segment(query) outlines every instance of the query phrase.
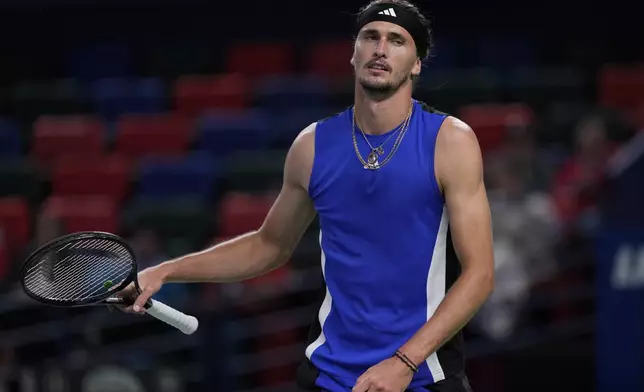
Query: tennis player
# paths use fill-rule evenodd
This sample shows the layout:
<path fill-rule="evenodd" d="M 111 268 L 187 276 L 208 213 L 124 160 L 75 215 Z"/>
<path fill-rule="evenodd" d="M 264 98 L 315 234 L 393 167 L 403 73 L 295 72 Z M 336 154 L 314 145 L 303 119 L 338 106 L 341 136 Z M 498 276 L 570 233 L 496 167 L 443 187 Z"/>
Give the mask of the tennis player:
<path fill-rule="evenodd" d="M 326 290 L 296 379 L 303 390 L 372 392 L 471 391 L 464 369 L 461 330 L 491 293 L 494 280 L 491 220 L 483 176 L 481 152 L 473 130 L 457 118 L 439 112 L 412 98 L 413 84 L 432 45 L 429 24 L 415 6 L 404 0 L 375 1 L 367 5 L 358 15 L 352 63 L 356 76 L 354 105 L 343 112 L 309 125 L 293 142 L 285 162 L 283 188 L 259 229 L 208 249 L 172 260 L 141 272 L 139 278 L 142 291 L 132 309 L 141 313 L 142 305 L 167 282 L 222 282 L 239 281 L 264 274 L 286 263 L 315 214 L 319 214 L 321 261 Z M 123 294 L 133 295 L 130 288 Z"/>

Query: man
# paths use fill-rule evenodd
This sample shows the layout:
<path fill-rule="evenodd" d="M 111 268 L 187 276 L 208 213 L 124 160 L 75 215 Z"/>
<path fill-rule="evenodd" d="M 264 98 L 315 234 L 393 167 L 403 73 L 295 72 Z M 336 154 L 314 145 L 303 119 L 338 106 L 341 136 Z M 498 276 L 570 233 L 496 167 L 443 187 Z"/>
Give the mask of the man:
<path fill-rule="evenodd" d="M 316 213 L 320 219 L 320 240 L 326 292 L 306 353 L 307 359 L 298 372 L 298 383 L 303 389 L 330 391 L 470 391 L 464 372 L 459 332 L 493 290 L 493 257 L 489 208 L 482 178 L 482 157 L 473 131 L 458 119 L 436 112 L 412 98 L 413 81 L 420 73 L 422 60 L 429 52 L 431 39 L 427 22 L 413 5 L 404 0 L 372 2 L 359 13 L 354 53 L 351 60 L 356 76 L 354 108 L 307 126 L 295 140 L 286 158 L 283 187 L 260 229 L 195 254 L 190 254 L 140 273 L 141 290 L 133 309 L 140 312 L 145 301 L 167 282 L 224 282 L 244 280 L 271 271 L 286 262 Z"/>

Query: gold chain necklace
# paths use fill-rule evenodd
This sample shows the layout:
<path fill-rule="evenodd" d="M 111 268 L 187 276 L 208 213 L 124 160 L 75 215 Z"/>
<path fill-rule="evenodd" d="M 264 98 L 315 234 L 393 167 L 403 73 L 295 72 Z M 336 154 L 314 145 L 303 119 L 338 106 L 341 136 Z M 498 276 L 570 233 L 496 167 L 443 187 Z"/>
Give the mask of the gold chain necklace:
<path fill-rule="evenodd" d="M 394 136 L 400 131 L 410 115 L 411 114 L 412 106 L 410 106 L 408 113 L 404 121 L 393 131 L 391 133 L 383 143 L 379 146 L 375 148 L 372 146 L 357 120 L 357 118 L 355 122 L 361 133 L 365 141 L 369 147 L 372 151 L 369 155 L 376 153 L 381 156 L 384 154 L 383 146 Z"/>
<path fill-rule="evenodd" d="M 412 103 L 406 118 L 398 128 L 400 131 L 389 154 L 385 158 L 381 164 L 378 160 L 379 155 L 383 155 L 384 151 L 382 147 L 398 130 L 394 131 L 389 138 L 377 148 L 373 148 L 367 139 L 366 136 L 362 130 L 361 131 L 368 145 L 372 151 L 368 154 L 366 162 L 360 152 L 357 143 L 355 126 L 356 122 L 355 107 L 353 108 L 352 123 L 352 137 L 355 151 L 358 158 L 365 169 L 376 170 L 380 168 L 390 161 L 400 145 L 400 143 L 408 128 L 413 111 L 413 103 Z"/>

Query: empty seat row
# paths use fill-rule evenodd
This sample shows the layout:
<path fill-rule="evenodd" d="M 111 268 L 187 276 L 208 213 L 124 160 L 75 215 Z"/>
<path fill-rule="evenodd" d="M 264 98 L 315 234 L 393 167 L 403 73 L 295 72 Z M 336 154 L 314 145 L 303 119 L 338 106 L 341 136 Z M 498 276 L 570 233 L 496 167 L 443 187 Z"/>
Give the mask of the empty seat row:
<path fill-rule="evenodd" d="M 93 105 L 92 109 L 100 116 L 107 119 L 114 119 L 123 114 L 128 113 L 135 113 L 139 114 L 150 113 L 159 113 L 167 110 L 167 94 L 166 87 L 160 79 L 156 78 L 134 78 L 130 79 L 120 78 L 106 78 L 95 81 L 90 87 L 90 99 Z"/>
<path fill-rule="evenodd" d="M 167 70 L 174 74 L 188 73 L 194 70 L 213 71 L 214 64 L 213 57 L 225 57 L 224 71 L 229 72 L 242 73 L 251 77 L 281 74 L 290 74 L 302 68 L 307 73 L 323 75 L 351 75 L 351 68 L 348 62 L 352 52 L 352 40 L 334 42 L 334 41 L 310 44 L 303 48 L 284 42 L 241 42 L 224 48 L 223 53 L 212 53 L 211 43 L 170 45 L 150 53 L 153 58 L 151 65 L 155 68 Z M 135 71 L 133 49 L 122 43 L 107 43 L 105 44 L 77 48 L 67 56 L 67 68 L 69 76 L 85 81 L 90 81 L 105 77 L 131 76 Z M 191 61 L 181 60 L 188 57 Z"/>
<path fill-rule="evenodd" d="M 299 132 L 314 121 L 332 114 L 334 110 L 324 107 L 318 107 L 311 110 L 288 110 L 277 117 L 264 111 L 254 110 L 246 110 L 242 112 L 212 111 L 194 121 L 182 115 L 169 114 L 127 115 L 120 118 L 113 124 L 112 131 L 108 131 L 108 123 L 91 116 L 42 116 L 34 122 L 31 146 L 27 149 L 39 162 L 50 163 L 61 157 L 82 151 L 86 154 L 100 154 L 112 150 L 127 157 L 138 158 L 150 155 L 173 156 L 185 155 L 192 148 L 213 153 L 218 156 L 232 153 L 238 150 L 256 150 L 270 148 L 283 148 L 288 146 Z M 19 155 L 22 150 L 19 132 L 10 126 L 5 127 L 0 124 L 0 139 L 8 142 L 0 150 L 1 155 Z"/>
<path fill-rule="evenodd" d="M 168 110 L 168 86 L 159 78 L 133 78 L 104 78 L 85 84 L 79 80 L 71 79 L 58 79 L 47 81 L 27 81 L 19 83 L 11 90 L 11 94 L 0 110 L 3 114 L 28 121 L 42 114 L 62 114 L 95 113 L 106 119 L 112 119 L 123 113 L 156 113 Z"/>
<path fill-rule="evenodd" d="M 58 219 L 66 232 L 93 230 L 121 233 L 125 229 L 140 227 L 150 227 L 155 229 L 165 238 L 182 238 L 201 243 L 192 245 L 201 246 L 216 233 L 218 238 L 232 237 L 256 229 L 260 226 L 274 199 L 272 195 L 253 195 L 241 193 L 230 193 L 223 196 L 215 208 L 209 203 L 196 199 L 177 198 L 161 200 L 137 197 L 122 207 L 109 197 L 93 196 L 75 196 L 53 195 L 46 198 L 40 206 L 33 209 L 26 200 L 18 197 L 0 198 L 0 226 L 5 244 L 11 252 L 20 252 L 25 248 L 34 234 L 33 222 L 37 214 L 42 214 Z"/>
<path fill-rule="evenodd" d="M 92 153 L 102 151 L 106 142 L 105 124 L 93 116 L 42 116 L 37 119 L 33 125 L 33 143 L 29 152 L 43 162 L 49 162 L 54 159 L 72 152 L 81 151 L 88 153 Z"/>
<path fill-rule="evenodd" d="M 134 180 L 132 163 L 125 158 L 115 155 L 91 155 L 78 154 L 74 155 L 68 155 L 58 160 L 53 166 L 51 173 L 51 194 L 58 196 L 103 196 L 115 203 L 119 203 L 125 199 L 131 190 L 131 184 Z"/>
<path fill-rule="evenodd" d="M 219 173 L 216 163 L 209 154 L 193 153 L 184 157 L 163 157 L 142 159 L 135 164 L 130 160 L 116 154 L 87 156 L 81 155 L 69 156 L 60 160 L 54 165 L 51 178 L 52 194 L 59 196 L 105 196 L 118 204 L 133 193 L 137 197 L 146 197 L 150 199 L 158 199 L 178 197 L 187 197 L 206 200 L 213 200 Z"/>
<path fill-rule="evenodd" d="M 225 111 L 211 111 L 195 120 L 177 114 L 135 115 L 122 116 L 114 124 L 113 152 L 131 158 L 139 158 L 150 155 L 161 156 L 182 156 L 187 154 L 191 148 L 223 156 L 239 150 L 257 151 L 273 147 L 286 149 L 298 133 L 312 122 L 333 114 L 333 110 L 326 107 L 318 107 L 307 110 L 286 110 L 277 116 L 263 110 Z M 86 155 L 102 155 L 109 150 L 107 124 L 94 116 L 42 116 L 34 122 L 32 143 L 29 152 L 41 162 L 51 163 L 62 157 L 82 151 Z M 531 108 L 522 104 L 472 104 L 461 107 L 457 115 L 475 129 L 485 149 L 495 148 L 501 141 L 507 122 L 515 120 L 531 124 L 534 120 L 534 114 Z M 0 140 L 5 142 L 0 149 L 1 155 L 18 155 L 22 147 L 18 127 L 10 122 L 0 122 Z"/>
<path fill-rule="evenodd" d="M 329 100 L 331 95 L 326 81 L 315 76 L 305 75 L 296 76 L 288 75 L 265 77 L 253 80 L 238 73 L 194 75 L 182 75 L 169 84 L 158 78 L 102 78 L 85 85 L 73 80 L 56 80 L 49 83 L 41 82 L 27 82 L 17 85 L 13 95 L 4 109 L 4 113 L 23 119 L 32 119 L 43 113 L 60 114 L 72 114 L 92 112 L 105 119 L 113 120 L 124 114 L 137 114 L 160 113 L 171 110 L 183 115 L 192 116 L 200 115 L 205 111 L 218 109 L 235 110 L 259 104 L 269 109 L 280 109 L 286 107 L 301 107 L 326 104 Z"/>
<path fill-rule="evenodd" d="M 22 92 L 10 106 L 7 112 L 21 118 L 30 118 L 42 112 L 56 114 L 71 114 L 91 111 L 104 119 L 113 120 L 124 114 L 142 114 L 166 112 L 170 110 L 183 115 L 193 117 L 211 110 L 239 110 L 253 106 L 278 111 L 339 104 L 345 105 L 353 89 L 346 83 L 342 89 L 335 88 L 329 80 L 315 75 L 278 75 L 262 77 L 254 80 L 239 73 L 180 76 L 171 84 L 166 85 L 159 78 L 107 78 L 96 80 L 86 88 L 74 80 L 52 81 L 50 92 L 44 83 L 28 83 L 18 86 Z M 428 94 L 430 100 L 435 99 L 442 106 L 463 103 L 504 99 L 523 101 L 529 100 L 531 104 L 549 103 L 553 100 L 577 100 L 583 97 L 586 81 L 579 72 L 570 68 L 537 69 L 533 68 L 517 68 L 500 74 L 491 70 L 428 70 L 422 73 L 416 94 Z"/>
<path fill-rule="evenodd" d="M 144 62 L 140 65 L 154 73 L 171 76 L 194 72 L 212 72 L 217 67 L 226 72 L 242 73 L 251 77 L 302 72 L 328 76 L 351 76 L 352 69 L 349 63 L 353 50 L 352 39 L 318 41 L 301 46 L 287 42 L 237 42 L 213 51 L 213 42 L 166 42 L 164 46 L 156 48 L 134 48 L 122 43 L 111 43 L 79 48 L 67 56 L 68 75 L 84 80 L 92 80 L 103 77 L 123 76 L 132 75 L 138 67 L 134 63 Z M 535 43 L 525 39 L 509 38 L 505 39 L 481 37 L 475 40 L 456 40 L 451 42 L 437 41 L 434 52 L 436 56 L 431 59 L 432 66 L 441 68 L 448 67 L 453 68 L 463 64 L 479 66 L 508 67 L 538 64 L 540 53 Z"/>
<path fill-rule="evenodd" d="M 117 153 L 103 154 L 87 154 L 82 152 L 66 155 L 46 168 L 41 167 L 28 160 L 16 161 L 0 164 L 0 196 L 20 196 L 35 204 L 48 193 L 58 196 L 103 196 L 119 204 L 130 197 L 145 197 L 149 199 L 164 199 L 182 197 L 212 201 L 223 191 L 230 189 L 253 192 L 279 187 L 281 182 L 285 151 L 241 152 L 226 158 L 217 159 L 207 152 L 193 151 L 183 156 L 163 156 L 151 157 L 135 160 Z"/>

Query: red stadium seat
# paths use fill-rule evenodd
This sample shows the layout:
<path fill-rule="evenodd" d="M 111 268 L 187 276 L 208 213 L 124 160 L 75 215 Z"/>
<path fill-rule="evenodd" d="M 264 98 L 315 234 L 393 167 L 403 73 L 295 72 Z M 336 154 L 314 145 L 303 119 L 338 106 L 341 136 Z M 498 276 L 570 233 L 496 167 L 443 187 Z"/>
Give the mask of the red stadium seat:
<path fill-rule="evenodd" d="M 193 128 L 192 121 L 182 116 L 166 114 L 154 115 L 123 115 L 116 123 L 116 142 L 115 149 L 118 154 L 131 158 L 139 158 L 151 155 L 180 156 L 187 152 L 192 138 Z"/>
<path fill-rule="evenodd" d="M 534 114 L 532 110 L 529 106 L 522 104 L 474 104 L 461 107 L 459 111 L 459 118 L 473 128 L 483 152 L 491 151 L 500 147 L 506 135 L 506 129 L 508 125 L 517 122 L 524 124 L 531 124 L 534 120 Z"/>
<path fill-rule="evenodd" d="M 52 194 L 59 196 L 106 196 L 118 203 L 124 199 L 129 189 L 131 168 L 128 160 L 121 156 L 115 154 L 109 155 L 92 155 L 78 154 L 60 158 L 54 167 L 52 175 Z"/>
<path fill-rule="evenodd" d="M 18 198 L 2 198 L 0 201 L 0 226 L 4 233 L 4 238 L 6 245 L 10 252 L 19 251 L 29 242 L 31 231 L 29 206 L 25 200 Z"/>
<path fill-rule="evenodd" d="M 619 109 L 623 109 L 629 112 L 637 108 L 640 104 L 644 102 L 644 64 L 634 66 L 620 66 L 614 65 L 606 66 L 600 70 L 598 77 L 598 90 L 599 100 L 602 105 L 610 108 Z"/>
<path fill-rule="evenodd" d="M 33 139 L 32 152 L 38 161 L 45 163 L 51 162 L 62 156 L 79 151 L 89 154 L 101 154 L 104 148 L 105 127 L 103 123 L 94 117 L 77 115 L 79 116 L 41 116 L 33 123 Z"/>
<path fill-rule="evenodd" d="M 221 201 L 219 214 L 220 218 L 219 225 L 219 233 L 220 237 L 227 238 L 243 234 L 250 231 L 258 229 L 262 224 L 266 215 L 270 209 L 274 201 L 274 195 L 254 195 L 235 192 L 232 192 L 225 195 Z"/>
<path fill-rule="evenodd" d="M 67 232 L 89 231 L 102 231 L 114 233 L 118 233 L 119 219 L 117 205 L 114 201 L 107 197 L 93 196 L 51 196 L 43 203 L 43 213 L 59 219 Z"/>
<path fill-rule="evenodd" d="M 352 77 L 353 73 L 353 68 L 350 61 L 353 51 L 353 45 L 351 41 L 341 41 L 339 42 L 330 42 L 320 43 L 312 47 L 307 56 L 307 71 L 312 74 L 327 77 L 337 78 L 338 77 Z"/>
<path fill-rule="evenodd" d="M 252 78 L 269 76 L 290 74 L 294 72 L 295 58 L 295 54 L 293 46 L 287 43 L 241 43 L 230 47 L 227 54 L 227 64 L 226 68 L 227 72 L 235 73 L 239 73 Z"/>
<path fill-rule="evenodd" d="M 232 110 L 238 110 L 245 109 L 248 105 L 250 101 L 250 96 L 246 78 L 238 74 L 229 74 L 225 75 L 205 76 L 183 76 L 177 79 L 174 89 L 174 106 L 176 111 L 181 114 L 192 117 L 201 115 L 205 112 L 221 109 Z"/>

